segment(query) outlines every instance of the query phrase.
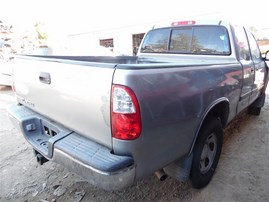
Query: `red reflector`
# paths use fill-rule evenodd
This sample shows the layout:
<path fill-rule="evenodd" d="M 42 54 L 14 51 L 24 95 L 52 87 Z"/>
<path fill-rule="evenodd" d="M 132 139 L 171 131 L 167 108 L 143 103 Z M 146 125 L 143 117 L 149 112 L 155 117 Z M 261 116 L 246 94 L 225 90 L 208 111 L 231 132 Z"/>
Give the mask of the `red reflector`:
<path fill-rule="evenodd" d="M 188 25 L 193 25 L 197 22 L 193 21 L 180 21 L 178 22 L 174 22 L 170 25 L 175 26 Z"/>
<path fill-rule="evenodd" d="M 140 117 L 139 118 L 137 114 L 126 114 L 114 113 L 113 111 L 112 118 L 112 133 L 114 138 L 126 140 L 132 140 L 138 138 L 140 134 L 141 130 Z"/>

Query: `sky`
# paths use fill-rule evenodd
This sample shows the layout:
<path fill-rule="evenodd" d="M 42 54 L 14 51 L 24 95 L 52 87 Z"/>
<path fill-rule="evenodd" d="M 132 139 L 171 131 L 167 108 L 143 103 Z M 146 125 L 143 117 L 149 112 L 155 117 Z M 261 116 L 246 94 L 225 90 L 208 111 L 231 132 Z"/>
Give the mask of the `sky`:
<path fill-rule="evenodd" d="M 1 9 L 0 16 L 1 21 L 11 24 L 19 30 L 23 30 L 34 25 L 37 21 L 45 24 L 48 32 L 55 35 L 66 35 L 105 29 L 136 25 L 140 25 L 148 23 L 157 24 L 161 22 L 173 20 L 192 20 L 197 18 L 214 19 L 225 19 L 245 25 L 249 27 L 253 26 L 269 36 L 269 0 L 263 0 L 248 1 L 242 0 L 186 0 L 188 1 L 172 0 L 159 1 L 153 0 L 63 0 L 0 0 Z"/>

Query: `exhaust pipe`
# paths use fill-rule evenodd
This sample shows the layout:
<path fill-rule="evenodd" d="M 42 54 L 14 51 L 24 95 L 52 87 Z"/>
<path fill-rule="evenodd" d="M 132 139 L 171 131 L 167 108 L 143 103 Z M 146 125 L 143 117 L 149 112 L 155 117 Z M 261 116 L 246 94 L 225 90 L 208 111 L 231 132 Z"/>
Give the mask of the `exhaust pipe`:
<path fill-rule="evenodd" d="M 167 177 L 167 174 L 165 173 L 163 169 L 159 169 L 161 170 L 157 170 L 155 173 L 155 174 L 160 181 L 164 181 Z"/>
<path fill-rule="evenodd" d="M 48 159 L 47 159 L 43 156 L 41 154 L 37 153 L 36 156 L 37 162 L 41 165 L 42 165 L 48 161 Z"/>

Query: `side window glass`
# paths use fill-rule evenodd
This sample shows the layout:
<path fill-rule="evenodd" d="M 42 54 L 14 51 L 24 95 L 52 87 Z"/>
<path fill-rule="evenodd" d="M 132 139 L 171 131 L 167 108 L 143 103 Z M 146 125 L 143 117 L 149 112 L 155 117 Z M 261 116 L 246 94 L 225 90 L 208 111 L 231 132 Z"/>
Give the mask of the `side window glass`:
<path fill-rule="evenodd" d="M 167 52 L 168 44 L 170 33 L 170 29 L 166 29 L 160 30 L 156 29 L 149 32 L 146 37 L 141 48 L 141 52 L 144 53 L 149 53 L 156 52 L 158 53 Z"/>
<path fill-rule="evenodd" d="M 236 26 L 235 28 L 234 26 L 235 36 L 235 42 L 237 45 L 239 53 L 240 60 L 245 60 L 249 61 L 250 59 L 250 53 L 247 39 L 246 34 L 243 28 L 243 27 Z"/>
<path fill-rule="evenodd" d="M 260 61 L 260 57 L 261 57 L 259 48 L 256 41 L 254 37 L 251 33 L 247 32 L 248 37 L 249 41 L 249 42 L 251 53 L 252 58 L 254 62 L 256 61 Z"/>

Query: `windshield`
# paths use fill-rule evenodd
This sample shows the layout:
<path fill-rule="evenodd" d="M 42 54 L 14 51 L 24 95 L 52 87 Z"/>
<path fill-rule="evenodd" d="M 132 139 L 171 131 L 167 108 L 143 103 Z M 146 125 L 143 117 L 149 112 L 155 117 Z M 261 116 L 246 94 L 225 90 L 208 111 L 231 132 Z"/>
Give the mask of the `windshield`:
<path fill-rule="evenodd" d="M 148 33 L 141 47 L 141 53 L 176 53 L 197 54 L 220 55 L 230 55 L 230 47 L 228 34 L 226 28 L 221 26 L 197 26 L 193 27 L 190 26 L 186 27 L 182 27 L 159 29 L 153 30 Z"/>

